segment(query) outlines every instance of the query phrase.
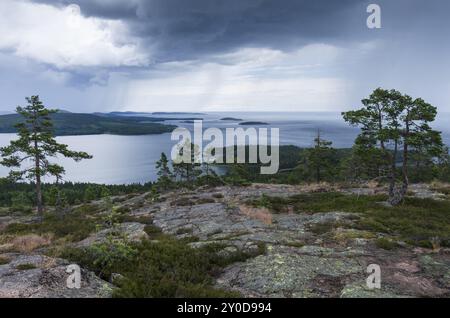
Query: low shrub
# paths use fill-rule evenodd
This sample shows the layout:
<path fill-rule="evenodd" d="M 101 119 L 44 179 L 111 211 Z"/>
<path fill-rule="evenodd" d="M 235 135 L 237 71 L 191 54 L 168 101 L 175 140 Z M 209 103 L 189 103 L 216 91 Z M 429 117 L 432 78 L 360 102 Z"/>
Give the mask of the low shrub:
<path fill-rule="evenodd" d="M 16 266 L 16 269 L 19 270 L 23 271 L 27 270 L 31 270 L 36 268 L 36 266 L 32 264 L 20 264 Z"/>
<path fill-rule="evenodd" d="M 193 233 L 193 229 L 191 228 L 181 228 L 177 230 L 176 233 L 178 235 L 189 234 Z"/>
<path fill-rule="evenodd" d="M 149 225 L 153 224 L 153 218 L 150 216 L 139 216 L 125 215 L 121 215 L 117 218 L 119 223 L 128 223 L 135 222 L 143 224 Z"/>
<path fill-rule="evenodd" d="M 401 205 L 391 207 L 381 204 L 387 200 L 387 195 L 354 195 L 335 192 L 325 192 L 323 193 L 304 193 L 288 197 L 273 197 L 265 195 L 248 203 L 257 207 L 266 207 L 273 213 L 287 213 L 291 208 L 294 213 L 310 213 L 340 211 L 358 214 L 360 218 L 356 220 L 354 225 L 357 229 L 387 234 L 418 246 L 432 246 L 432 238 L 439 237 L 443 248 L 449 245 L 450 221 L 450 201 L 446 200 L 421 199 L 407 197 Z M 323 231 L 328 230 L 323 227 Z"/>
<path fill-rule="evenodd" d="M 375 242 L 376 246 L 379 248 L 381 248 L 387 250 L 392 250 L 398 246 L 397 243 L 389 239 L 385 238 L 378 238 Z"/>
<path fill-rule="evenodd" d="M 55 238 L 65 238 L 69 241 L 80 241 L 88 237 L 96 228 L 96 218 L 94 217 L 88 218 L 80 212 L 77 213 L 73 212 L 63 216 L 58 216 L 53 214 L 45 216 L 43 221 L 39 223 L 24 224 L 22 223 L 13 223 L 8 225 L 1 233 L 7 234 L 20 235 L 31 234 L 42 235 L 52 233 Z"/>
<path fill-rule="evenodd" d="M 202 204 L 215 203 L 215 200 L 213 198 L 209 198 L 205 197 L 206 198 L 199 198 L 196 202 L 196 204 Z"/>
<path fill-rule="evenodd" d="M 0 266 L 3 265 L 7 264 L 11 261 L 10 260 L 4 257 L 0 257 Z"/>
<path fill-rule="evenodd" d="M 14 250 L 22 252 L 28 253 L 40 247 L 47 246 L 51 244 L 51 238 L 49 235 L 45 235 L 41 236 L 34 234 L 27 234 L 29 235 L 19 236 L 14 238 L 11 242 L 14 246 Z"/>
<path fill-rule="evenodd" d="M 171 206 L 191 206 L 195 204 L 196 203 L 188 198 L 181 198 L 176 200 L 175 200 L 170 203 Z"/>
<path fill-rule="evenodd" d="M 198 248 L 193 248 L 188 245 L 188 241 L 178 240 L 168 236 L 163 236 L 157 242 L 146 240 L 139 243 L 130 243 L 126 251 L 133 251 L 125 253 L 116 253 L 121 249 L 112 249 L 106 246 L 97 246 L 93 248 L 79 249 L 70 248 L 65 250 L 61 256 L 85 267 L 108 279 L 111 273 L 118 273 L 123 278 L 113 281 L 119 286 L 114 292 L 114 297 L 238 297 L 237 293 L 224 291 L 213 287 L 213 277 L 221 272 L 222 268 L 237 261 L 241 261 L 265 252 L 265 244 L 260 244 L 256 250 L 249 252 L 237 252 L 223 257 L 217 253 L 226 246 L 215 244 L 208 245 Z M 151 232 L 157 232 L 153 226 Z"/>
<path fill-rule="evenodd" d="M 152 225 L 148 225 L 144 227 L 144 231 L 150 236 L 153 236 L 151 235 L 162 233 L 161 229 L 159 227 Z"/>

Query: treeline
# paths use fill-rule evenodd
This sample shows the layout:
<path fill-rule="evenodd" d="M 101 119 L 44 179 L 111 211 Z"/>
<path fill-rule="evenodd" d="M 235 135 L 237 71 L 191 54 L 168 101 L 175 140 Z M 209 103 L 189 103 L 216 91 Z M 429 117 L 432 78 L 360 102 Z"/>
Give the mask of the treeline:
<path fill-rule="evenodd" d="M 56 136 L 79 135 L 104 134 L 131 135 L 159 134 L 173 131 L 177 126 L 164 124 L 155 121 L 160 121 L 164 120 L 145 117 L 137 117 L 93 114 L 71 113 L 60 112 L 49 115 L 54 126 L 53 131 Z M 20 114 L 0 115 L 0 133 L 16 133 L 18 130 L 16 126 L 24 120 Z"/>
<path fill-rule="evenodd" d="M 338 182 L 359 183 L 363 181 L 375 180 L 383 183 L 387 177 L 387 172 L 383 164 L 373 159 L 363 160 L 357 150 L 353 148 L 337 149 L 330 147 L 328 149 L 302 148 L 295 146 L 280 146 L 280 171 L 273 175 L 266 175 L 260 174 L 260 164 L 234 164 L 226 165 L 227 172 L 223 179 L 229 180 L 240 179 L 248 182 L 269 183 L 298 184 L 317 182 Z M 420 160 L 411 160 L 409 167 L 409 178 L 412 183 L 437 181 L 450 182 L 450 165 L 448 161 L 438 162 L 424 162 Z M 403 158 L 401 153 L 396 160 L 397 170 L 400 171 Z"/>
<path fill-rule="evenodd" d="M 57 184 L 42 184 L 43 201 L 46 206 L 60 206 L 80 204 L 110 196 L 125 195 L 133 193 L 142 193 L 148 191 L 152 187 L 152 183 L 142 184 L 112 185 L 106 185 L 87 183 L 77 183 L 68 182 Z M 0 181 L 0 207 L 10 207 L 14 210 L 25 212 L 26 211 L 31 211 L 33 206 L 36 206 L 35 183 L 18 183 L 3 177 Z"/>

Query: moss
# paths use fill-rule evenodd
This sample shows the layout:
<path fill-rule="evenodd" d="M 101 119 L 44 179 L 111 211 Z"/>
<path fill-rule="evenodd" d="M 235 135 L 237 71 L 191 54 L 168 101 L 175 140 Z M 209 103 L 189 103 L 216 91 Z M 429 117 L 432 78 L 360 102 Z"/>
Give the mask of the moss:
<path fill-rule="evenodd" d="M 16 266 L 17 271 L 18 270 L 22 270 L 24 271 L 27 270 L 31 270 L 36 268 L 36 266 L 32 264 L 20 264 Z"/>
<path fill-rule="evenodd" d="M 385 238 L 378 238 L 375 242 L 376 246 L 379 248 L 387 250 L 392 250 L 397 247 L 398 247 L 397 243 L 389 239 Z"/>

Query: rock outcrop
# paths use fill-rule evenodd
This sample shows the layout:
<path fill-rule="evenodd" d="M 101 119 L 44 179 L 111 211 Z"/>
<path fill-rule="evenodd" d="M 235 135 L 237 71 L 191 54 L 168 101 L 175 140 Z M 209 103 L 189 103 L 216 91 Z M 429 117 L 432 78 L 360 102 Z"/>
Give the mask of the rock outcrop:
<path fill-rule="evenodd" d="M 312 213 L 305 211 L 293 211 L 288 207 L 285 213 L 275 214 L 264 208 L 257 208 L 248 204 L 249 200 L 265 195 L 287 197 L 304 192 L 315 192 L 328 191 L 321 186 L 311 188 L 281 185 L 255 184 L 248 187 L 223 187 L 199 189 L 195 192 L 181 191 L 165 194 L 159 202 L 153 203 L 148 201 L 144 194 L 122 202 L 123 206 L 130 207 L 129 215 L 136 220 L 144 216 L 165 233 L 180 238 L 192 237 L 190 245 L 195 248 L 207 244 L 219 243 L 224 247 L 219 253 L 225 255 L 239 251 L 249 252 L 258 250 L 265 245 L 265 253 L 238 263 L 231 264 L 222 271 L 216 280 L 216 287 L 239 292 L 246 297 L 450 297 L 450 251 L 443 248 L 438 252 L 402 244 L 395 250 L 380 249 L 375 243 L 376 239 L 383 238 L 383 234 L 370 232 L 353 227 L 359 219 L 360 215 L 339 211 Z M 0 297 L 107 297 L 111 295 L 111 285 L 86 270 L 82 270 L 82 288 L 78 290 L 66 288 L 67 261 L 36 254 L 24 255 L 10 253 L 1 255 L 9 261 L 0 266 Z M 116 229 L 132 241 L 147 237 L 144 224 L 136 222 L 122 224 Z M 369 274 L 367 270 L 369 264 L 378 264 L 381 269 L 381 289 L 369 289 L 366 283 Z M 84 247 L 105 241 L 111 230 L 103 230 L 74 245 Z M 411 188 L 415 193 L 429 197 L 435 194 L 422 187 Z"/>
<path fill-rule="evenodd" d="M 67 261 L 36 254 L 31 255 L 27 255 L 12 253 L 2 254 L 2 258 L 8 260 L 8 263 L 0 265 L 0 298 L 91 298 L 110 297 L 112 292 L 112 286 L 99 278 L 91 272 L 81 269 L 81 288 L 69 288 L 67 284 L 67 280 L 71 274 L 66 272 L 69 264 Z"/>
<path fill-rule="evenodd" d="M 168 194 L 163 201 L 132 212 L 137 216 L 152 216 L 155 225 L 161 228 L 163 232 L 171 234 L 181 238 L 189 236 L 196 237 L 198 241 L 190 244 L 194 247 L 217 242 L 226 246 L 223 253 L 239 250 L 248 251 L 256 248 L 258 244 L 266 244 L 266 253 L 241 263 L 235 263 L 226 268 L 217 279 L 217 287 L 238 291 L 247 297 L 450 297 L 450 251 L 443 250 L 439 253 L 433 253 L 428 250 L 405 247 L 390 251 L 376 247 L 374 241 L 378 235 L 355 229 L 341 228 L 342 224 L 352 225 L 360 216 L 339 211 L 324 213 L 292 213 L 272 214 L 265 209 L 258 209 L 247 206 L 246 202 L 250 199 L 265 195 L 285 197 L 312 190 L 293 186 L 263 184 L 246 187 L 222 187 L 181 194 Z M 381 289 L 369 289 L 366 284 L 368 264 L 378 264 L 381 268 L 382 282 Z M 313 228 L 322 225 L 328 229 L 323 233 L 313 231 Z"/>

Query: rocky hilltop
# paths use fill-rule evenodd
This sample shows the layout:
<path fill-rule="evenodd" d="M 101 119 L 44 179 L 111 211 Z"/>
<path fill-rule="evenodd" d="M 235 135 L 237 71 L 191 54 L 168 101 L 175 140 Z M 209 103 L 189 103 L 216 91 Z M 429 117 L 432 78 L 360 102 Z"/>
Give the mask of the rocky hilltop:
<path fill-rule="evenodd" d="M 450 249 L 441 246 L 423 247 L 405 242 L 401 237 L 395 238 L 377 230 L 361 226 L 366 215 L 354 211 L 317 209 L 301 209 L 301 195 L 332 192 L 348 196 L 361 195 L 376 196 L 380 189 L 336 189 L 318 186 L 312 187 L 258 184 L 246 187 L 235 187 L 227 186 L 201 189 L 194 191 L 177 191 L 164 194 L 155 202 L 150 202 L 147 194 L 121 200 L 120 207 L 132 220 L 151 219 L 154 227 L 178 239 L 195 238 L 188 244 L 193 248 L 220 243 L 224 248 L 218 252 L 225 255 L 240 251 L 249 252 L 258 251 L 257 256 L 226 266 L 215 278 L 215 287 L 240 293 L 243 297 L 450 297 Z M 8 252 L 1 255 L 8 263 L 0 266 L 0 297 L 109 297 L 111 285 L 86 270 L 85 287 L 78 292 L 65 288 L 65 260 L 44 256 L 46 247 L 41 247 L 27 253 Z M 147 237 L 144 224 L 134 221 L 122 223 L 119 228 L 121 232 L 132 240 L 139 240 Z M 381 289 L 369 289 L 366 284 L 368 264 L 378 264 L 381 269 Z M 444 200 L 443 195 L 435 192 L 424 185 L 412 186 L 412 196 L 429 198 L 434 201 Z M 73 246 L 81 247 L 104 241 L 108 230 L 95 232 Z M 17 269 L 17 264 L 32 264 L 33 268 L 25 271 Z M 3 227 L 17 221 L 10 218 L 3 218 Z M 5 243 L 0 249 L 8 250 Z M 259 204 L 266 200 L 270 204 Z"/>

